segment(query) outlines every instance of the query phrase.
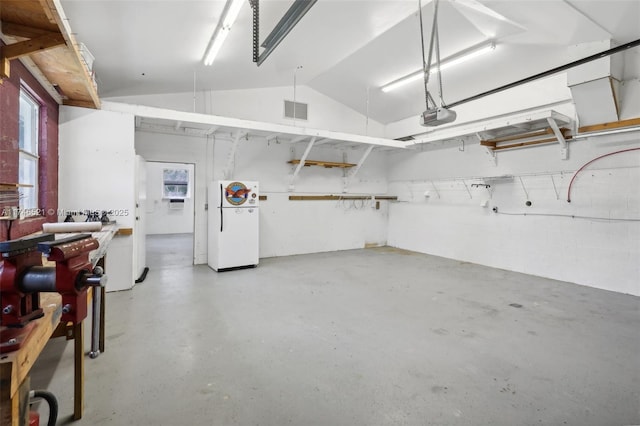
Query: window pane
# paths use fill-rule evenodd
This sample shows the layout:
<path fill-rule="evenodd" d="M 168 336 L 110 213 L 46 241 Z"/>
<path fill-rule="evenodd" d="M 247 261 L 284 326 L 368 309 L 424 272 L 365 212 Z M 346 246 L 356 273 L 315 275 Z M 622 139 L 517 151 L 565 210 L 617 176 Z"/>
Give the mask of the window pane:
<path fill-rule="evenodd" d="M 20 207 L 23 209 L 33 209 L 37 208 L 37 176 L 38 160 L 24 153 L 20 153 L 19 176 L 19 183 L 23 184 L 32 185 L 32 187 L 20 187 L 20 193 L 22 197 L 20 201 Z"/>
<path fill-rule="evenodd" d="M 31 186 L 24 186 L 19 188 L 21 215 L 23 217 L 35 214 L 38 207 L 38 148 L 40 111 L 40 107 L 37 101 L 25 90 L 21 90 L 19 102 L 19 174 L 18 183 Z"/>
<path fill-rule="evenodd" d="M 163 181 L 166 183 L 188 183 L 189 178 L 188 169 L 163 169 Z"/>
<path fill-rule="evenodd" d="M 21 90 L 20 96 L 19 119 L 19 149 L 32 153 L 34 155 L 38 155 L 38 132 L 39 110 L 39 105 L 28 94 Z"/>
<path fill-rule="evenodd" d="M 188 194 L 188 185 L 184 184 L 164 184 L 164 198 L 186 198 Z"/>

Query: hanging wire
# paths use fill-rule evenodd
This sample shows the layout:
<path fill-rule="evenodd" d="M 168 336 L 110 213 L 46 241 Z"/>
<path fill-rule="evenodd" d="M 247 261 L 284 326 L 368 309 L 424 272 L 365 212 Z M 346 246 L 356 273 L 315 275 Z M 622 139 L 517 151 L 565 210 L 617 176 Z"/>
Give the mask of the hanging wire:
<path fill-rule="evenodd" d="M 422 10 L 422 5 L 421 0 L 419 0 L 419 12 L 421 39 L 423 66 L 425 99 L 426 110 L 435 109 L 438 107 L 428 90 L 428 85 L 431 72 L 431 64 L 435 44 L 436 61 L 438 72 L 438 86 L 440 102 L 440 106 L 444 108 L 445 104 L 443 97 L 442 78 L 441 80 L 440 63 L 439 34 L 437 21 L 439 5 L 439 0 L 434 0 L 434 11 L 429 48 L 428 59 L 425 60 L 424 37 Z"/>
<path fill-rule="evenodd" d="M 435 35 L 436 60 L 438 72 L 437 75 L 439 94 L 440 102 L 440 106 L 444 108 L 445 104 L 443 97 L 442 80 L 442 72 L 440 71 L 441 61 L 440 56 L 439 41 L 438 16 L 438 0 L 435 0 L 435 8 L 434 13 L 433 26 L 435 29 L 434 33 Z"/>
<path fill-rule="evenodd" d="M 432 27 L 432 31 L 430 40 L 429 53 L 428 60 L 425 60 L 424 35 L 423 24 L 422 9 L 422 5 L 421 0 L 418 0 L 419 4 L 419 15 L 421 38 L 421 49 L 423 64 L 423 75 L 425 96 L 425 100 L 426 110 L 430 109 L 429 101 L 431 100 L 435 108 L 435 103 L 432 98 L 428 90 L 428 86 L 430 74 L 430 67 L 431 65 L 434 37 L 433 38 L 435 27 Z M 440 0 L 435 0 L 434 4 L 435 12 L 437 14 L 438 2 Z M 434 17 L 436 16 L 434 13 Z"/>

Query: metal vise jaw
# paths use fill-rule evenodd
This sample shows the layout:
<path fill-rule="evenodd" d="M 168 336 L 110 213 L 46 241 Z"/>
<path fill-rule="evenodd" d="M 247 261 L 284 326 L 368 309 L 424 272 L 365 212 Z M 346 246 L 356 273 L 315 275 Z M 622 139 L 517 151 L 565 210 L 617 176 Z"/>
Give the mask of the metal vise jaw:
<path fill-rule="evenodd" d="M 89 259 L 89 253 L 99 247 L 99 242 L 88 233 L 50 242 L 43 242 L 38 244 L 38 249 L 51 261 L 56 261 L 55 274 L 53 279 L 47 278 L 42 280 L 45 287 L 52 282 L 56 290 L 43 290 L 47 291 L 56 291 L 62 295 L 62 321 L 77 324 L 87 317 L 87 293 L 89 285 L 96 287 L 106 285 L 107 278 L 99 266 L 94 269 Z"/>
<path fill-rule="evenodd" d="M 0 325 L 14 327 L 20 327 L 32 320 L 43 316 L 43 311 L 40 305 L 40 298 L 39 293 L 30 291 L 22 287 L 23 278 L 32 269 L 42 269 L 42 255 L 37 249 L 38 244 L 55 239 L 53 234 L 43 234 L 37 236 L 8 241 L 0 242 L 0 253 L 3 261 L 0 265 Z"/>

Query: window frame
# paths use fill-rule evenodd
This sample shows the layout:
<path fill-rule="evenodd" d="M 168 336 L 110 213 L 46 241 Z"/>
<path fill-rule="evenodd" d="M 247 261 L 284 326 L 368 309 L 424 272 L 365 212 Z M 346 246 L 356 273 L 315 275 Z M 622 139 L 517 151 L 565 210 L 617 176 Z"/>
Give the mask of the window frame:
<path fill-rule="evenodd" d="M 163 168 L 162 191 L 162 198 L 170 200 L 175 199 L 180 199 L 185 200 L 191 198 L 191 174 L 188 168 Z M 182 171 L 186 172 L 186 181 L 180 180 L 169 180 L 166 176 L 166 172 L 174 172 L 177 171 Z M 185 195 L 180 195 L 173 193 L 167 191 L 167 187 L 172 187 L 170 186 L 175 186 L 186 187 Z"/>
<path fill-rule="evenodd" d="M 20 219 L 42 216 L 38 205 L 40 201 L 40 185 L 39 185 L 41 170 L 40 151 L 42 144 L 42 117 L 43 103 L 35 93 L 23 82 L 21 82 L 19 95 L 18 116 L 18 184 L 28 184 L 34 200 L 26 206 L 23 197 L 20 198 L 19 203 Z M 30 144 L 31 149 L 25 149 L 24 136 L 24 131 L 27 125 L 21 119 L 23 115 L 23 101 L 27 103 L 31 110 L 30 133 Z M 32 162 L 34 170 L 33 182 L 26 182 L 20 180 L 24 169 L 23 164 L 26 160 Z"/>

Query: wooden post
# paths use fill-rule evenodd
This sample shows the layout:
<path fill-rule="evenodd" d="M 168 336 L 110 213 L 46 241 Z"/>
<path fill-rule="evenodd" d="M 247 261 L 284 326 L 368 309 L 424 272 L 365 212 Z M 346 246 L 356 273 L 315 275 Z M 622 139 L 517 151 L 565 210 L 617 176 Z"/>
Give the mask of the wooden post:
<path fill-rule="evenodd" d="M 82 321 L 74 326 L 74 420 L 82 419 L 84 402 L 84 321 Z"/>
<path fill-rule="evenodd" d="M 2 55 L 0 55 L 0 84 L 2 83 L 3 79 L 11 77 L 10 76 L 10 61 Z"/>

